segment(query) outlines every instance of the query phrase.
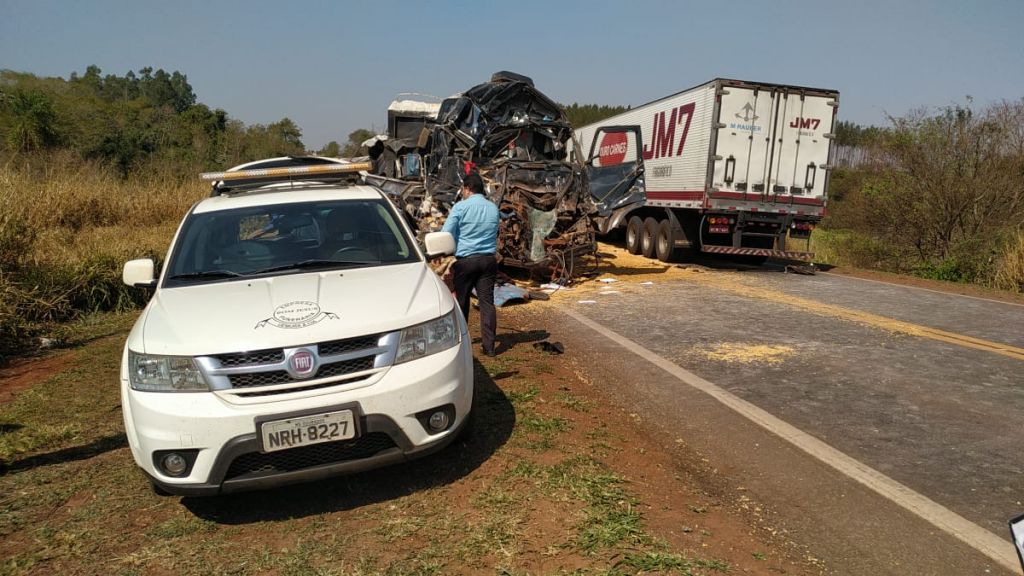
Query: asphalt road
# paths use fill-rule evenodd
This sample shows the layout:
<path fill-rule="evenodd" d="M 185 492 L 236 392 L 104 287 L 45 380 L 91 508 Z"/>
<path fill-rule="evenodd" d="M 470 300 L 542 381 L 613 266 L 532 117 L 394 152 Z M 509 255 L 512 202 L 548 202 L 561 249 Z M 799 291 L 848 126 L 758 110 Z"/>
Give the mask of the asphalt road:
<path fill-rule="evenodd" d="M 1019 449 L 1024 419 L 1024 355 L 1017 347 L 1024 346 L 1024 306 L 831 275 L 797 276 L 766 268 L 741 271 L 714 271 L 659 280 L 649 285 L 620 282 L 613 293 L 564 299 L 548 309 L 569 311 L 570 316 L 536 318 L 584 359 L 593 380 L 626 409 L 642 414 L 667 445 L 675 438 L 708 457 L 717 470 L 771 506 L 782 523 L 840 574 L 1018 574 L 929 519 L 867 486 L 692 386 L 635 353 L 642 348 L 743 400 L 925 498 L 1005 541 L 1010 554 L 1007 520 L 1024 512 L 1024 452 Z M 607 329 L 636 346 L 633 352 L 608 338 Z M 914 328 L 936 329 L 938 336 L 919 335 Z"/>

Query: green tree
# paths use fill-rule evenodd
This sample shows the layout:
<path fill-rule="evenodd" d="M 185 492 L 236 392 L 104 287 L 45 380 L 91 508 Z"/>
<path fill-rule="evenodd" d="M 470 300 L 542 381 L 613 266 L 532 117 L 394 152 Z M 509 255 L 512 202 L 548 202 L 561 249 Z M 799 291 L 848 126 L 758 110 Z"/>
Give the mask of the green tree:
<path fill-rule="evenodd" d="M 318 151 L 318 155 L 326 157 L 341 157 L 341 148 L 340 144 L 336 141 L 333 140 L 328 143 L 322 148 Z"/>
<path fill-rule="evenodd" d="M 921 109 L 892 120 L 892 127 L 878 131 L 866 140 L 872 151 L 866 162 L 852 170 L 835 172 L 831 187 L 837 201 L 830 205 L 830 227 L 847 229 L 883 244 L 892 255 L 892 268 L 946 280 L 975 281 L 988 275 L 1001 242 L 1024 228 L 1024 99 L 976 110 L 968 103 L 934 110 Z"/>
<path fill-rule="evenodd" d="M 270 124 L 267 128 L 272 137 L 279 143 L 283 154 L 301 154 L 306 150 L 301 140 L 301 129 L 289 118 L 286 117 L 275 123 Z"/>
<path fill-rule="evenodd" d="M 6 112 L 6 144 L 12 151 L 26 152 L 54 145 L 58 142 L 57 119 L 53 104 L 47 95 L 37 90 L 16 90 L 0 94 L 3 98 L 3 105 Z"/>
<path fill-rule="evenodd" d="M 354 157 L 366 154 L 366 149 L 361 144 L 375 135 L 373 131 L 363 128 L 359 128 L 351 132 L 346 143 L 342 149 L 340 156 L 345 157 Z"/>
<path fill-rule="evenodd" d="M 838 145 L 855 146 L 868 146 L 878 141 L 884 133 L 884 129 L 874 126 L 863 126 L 850 121 L 838 121 L 835 127 L 836 142 Z"/>
<path fill-rule="evenodd" d="M 580 127 L 603 120 L 629 110 L 629 106 L 615 106 L 591 104 L 582 104 L 574 103 L 567 106 L 562 106 L 570 123 L 575 127 Z"/>

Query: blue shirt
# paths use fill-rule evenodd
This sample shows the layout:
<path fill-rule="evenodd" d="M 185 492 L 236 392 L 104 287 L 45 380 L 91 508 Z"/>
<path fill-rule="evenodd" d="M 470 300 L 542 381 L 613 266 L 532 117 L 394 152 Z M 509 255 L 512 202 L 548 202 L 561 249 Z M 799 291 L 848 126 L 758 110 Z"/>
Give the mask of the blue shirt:
<path fill-rule="evenodd" d="M 468 198 L 458 202 L 454 205 L 449 213 L 442 230 L 450 233 L 454 236 L 456 243 L 456 257 L 464 257 L 477 254 L 495 254 L 497 250 L 497 238 L 499 222 L 499 212 L 497 207 L 482 194 L 473 194 Z"/>

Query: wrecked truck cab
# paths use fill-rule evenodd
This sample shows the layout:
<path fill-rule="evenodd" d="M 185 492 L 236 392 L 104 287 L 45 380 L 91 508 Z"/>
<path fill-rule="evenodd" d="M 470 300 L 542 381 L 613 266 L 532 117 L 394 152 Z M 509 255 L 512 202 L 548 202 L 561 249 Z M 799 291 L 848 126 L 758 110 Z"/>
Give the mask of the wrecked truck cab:
<path fill-rule="evenodd" d="M 435 125 L 441 104 L 436 98 L 418 94 L 402 93 L 388 107 L 387 134 L 376 136 L 365 143 L 375 163 L 375 173 L 381 175 L 404 180 L 417 180 L 422 178 L 423 170 L 423 154 L 426 149 L 431 127 Z"/>
<path fill-rule="evenodd" d="M 596 249 L 590 217 L 595 208 L 589 199 L 587 180 L 582 163 L 572 161 L 568 155 L 568 142 L 572 137 L 572 127 L 560 106 L 537 89 L 530 78 L 510 72 L 497 72 L 490 80 L 443 102 L 431 134 L 425 179 L 427 192 L 449 208 L 468 168 L 477 170 L 484 179 L 489 197 L 504 213 L 514 215 L 501 221 L 497 251 L 503 264 L 523 268 L 553 268 L 568 272 L 574 260 Z"/>
<path fill-rule="evenodd" d="M 463 175 L 474 169 L 483 177 L 488 196 L 506 216 L 500 223 L 497 253 L 502 264 L 525 269 L 550 269 L 553 276 L 571 277 L 579 258 L 596 250 L 595 231 L 603 228 L 595 225 L 615 218 L 628 204 L 643 200 L 642 157 L 621 153 L 617 162 L 610 162 L 616 155 L 599 154 L 599 160 L 586 163 L 579 155 L 570 156 L 570 149 L 582 149 L 573 143 L 573 128 L 561 107 L 537 89 L 531 78 L 505 71 L 495 73 L 490 80 L 440 102 L 435 123 L 424 130 L 417 142 L 424 161 L 422 179 L 389 176 L 378 171 L 366 180 L 386 190 L 414 223 L 420 235 L 440 229 L 451 207 L 457 201 Z M 629 150 L 638 150 L 639 130 L 614 135 L 635 141 Z M 610 148 L 597 146 L 597 152 Z"/>

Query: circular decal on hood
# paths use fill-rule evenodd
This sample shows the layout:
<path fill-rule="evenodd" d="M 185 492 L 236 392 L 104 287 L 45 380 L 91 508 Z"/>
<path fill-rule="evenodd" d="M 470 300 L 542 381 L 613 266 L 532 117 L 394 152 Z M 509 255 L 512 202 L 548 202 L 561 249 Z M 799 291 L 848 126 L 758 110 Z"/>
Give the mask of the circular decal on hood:
<path fill-rule="evenodd" d="M 280 328 L 294 329 L 307 327 L 326 319 L 338 319 L 337 315 L 330 312 L 322 311 L 320 307 L 316 302 L 308 301 L 295 301 L 278 306 L 271 317 L 258 322 L 255 328 L 259 328 L 270 325 Z"/>

